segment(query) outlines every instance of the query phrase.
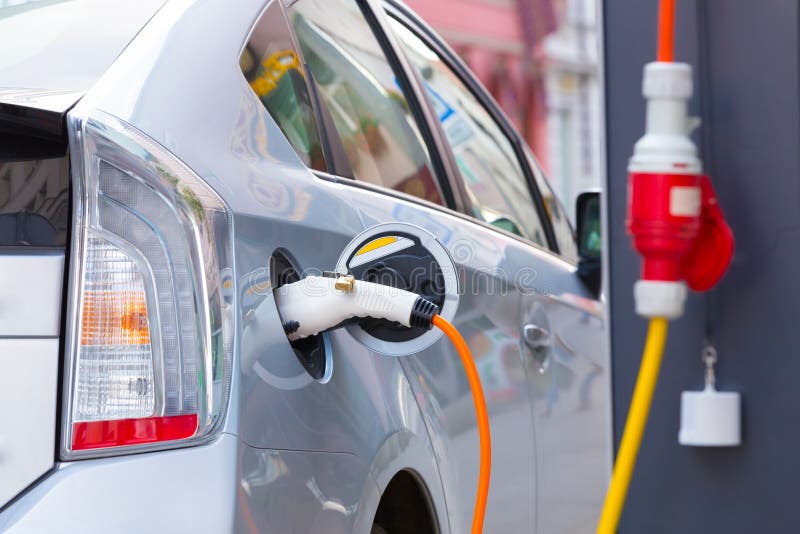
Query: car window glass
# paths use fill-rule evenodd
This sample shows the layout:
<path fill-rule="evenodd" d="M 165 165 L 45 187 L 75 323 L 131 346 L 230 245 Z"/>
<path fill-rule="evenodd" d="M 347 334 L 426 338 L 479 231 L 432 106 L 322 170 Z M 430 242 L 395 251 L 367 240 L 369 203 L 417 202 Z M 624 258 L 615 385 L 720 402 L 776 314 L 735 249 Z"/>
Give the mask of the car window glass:
<path fill-rule="evenodd" d="M 267 7 L 254 28 L 240 57 L 240 66 L 250 86 L 283 132 L 305 165 L 318 170 L 326 170 L 317 124 L 299 57 L 283 9 L 277 1 Z"/>
<path fill-rule="evenodd" d="M 466 190 L 472 204 L 473 216 L 503 229 L 515 233 L 541 245 L 546 246 L 545 232 L 537 214 L 527 181 L 511 143 L 489 113 L 449 67 L 417 36 L 398 21 L 391 19 L 393 27 L 411 63 L 419 72 L 433 107 L 441 123 L 465 183 Z"/>
<path fill-rule="evenodd" d="M 427 150 L 396 76 L 379 43 L 355 0 L 299 0 L 290 7 L 288 14 L 302 53 L 318 89 L 319 97 L 332 117 L 335 133 L 349 161 L 353 176 L 358 180 L 380 185 L 443 205 L 443 198 L 434 175 Z"/>
<path fill-rule="evenodd" d="M 65 247 L 69 222 L 69 162 L 66 156 L 66 147 L 57 148 L 51 153 L 35 154 L 31 152 L 26 154 L 25 147 L 47 145 L 46 141 L 0 133 L 0 248 L 7 246 L 20 247 Z"/>
<path fill-rule="evenodd" d="M 567 260 L 574 263 L 578 261 L 578 252 L 574 232 L 563 206 L 558 198 L 553 191 L 531 152 L 526 148 L 526 156 L 533 171 L 545 208 L 548 217 L 551 223 L 559 250 L 559 254 Z"/>

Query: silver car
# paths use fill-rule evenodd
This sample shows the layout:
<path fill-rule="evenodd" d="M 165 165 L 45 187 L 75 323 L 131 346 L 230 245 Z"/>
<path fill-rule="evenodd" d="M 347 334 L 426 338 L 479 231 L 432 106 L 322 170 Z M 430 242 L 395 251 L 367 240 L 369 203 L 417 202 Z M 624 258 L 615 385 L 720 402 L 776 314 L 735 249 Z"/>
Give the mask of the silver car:
<path fill-rule="evenodd" d="M 609 380 L 602 305 L 597 298 L 599 274 L 597 196 L 580 198 L 578 240 L 530 152 L 490 97 L 441 39 L 404 6 L 393 0 L 142 0 L 124 3 L 95 0 L 43 0 L 0 7 L 0 405 L 0 530 L 14 532 L 74 532 L 465 533 L 470 526 L 478 469 L 478 438 L 469 387 L 453 347 L 443 338 L 406 357 L 385 355 L 353 334 L 354 328 L 381 329 L 401 338 L 407 333 L 389 324 L 353 325 L 289 344 L 272 293 L 284 280 L 334 268 L 355 236 L 381 225 L 399 223 L 434 236 L 454 264 L 460 295 L 454 322 L 469 343 L 485 389 L 491 421 L 494 458 L 485 532 L 590 533 L 599 511 L 611 463 Z"/>

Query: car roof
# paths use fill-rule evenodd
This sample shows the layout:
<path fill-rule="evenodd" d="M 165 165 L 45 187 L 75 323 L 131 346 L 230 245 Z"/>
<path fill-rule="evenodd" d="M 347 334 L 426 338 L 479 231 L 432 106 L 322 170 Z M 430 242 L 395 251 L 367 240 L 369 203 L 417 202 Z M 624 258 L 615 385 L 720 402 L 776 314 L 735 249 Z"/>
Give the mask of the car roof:
<path fill-rule="evenodd" d="M 163 4 L 165 0 L 141 0 L 119 1 L 97 0 L 23 0 L 0 8 L 0 67 L 0 89 L 18 88 L 80 93 L 87 91 Z"/>

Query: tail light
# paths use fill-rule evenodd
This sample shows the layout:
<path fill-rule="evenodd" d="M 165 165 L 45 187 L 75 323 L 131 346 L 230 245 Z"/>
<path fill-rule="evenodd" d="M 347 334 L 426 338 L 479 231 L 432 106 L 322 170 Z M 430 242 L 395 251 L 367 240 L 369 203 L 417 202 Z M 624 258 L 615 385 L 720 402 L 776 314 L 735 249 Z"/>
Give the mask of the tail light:
<path fill-rule="evenodd" d="M 211 439 L 220 426 L 226 406 L 231 372 L 233 291 L 225 284 L 232 284 L 232 218 L 222 198 L 177 158 L 133 127 L 113 117 L 95 111 L 89 118 L 70 118 L 74 193 L 74 225 L 66 349 L 65 420 L 61 453 L 67 458 L 188 445 Z"/>

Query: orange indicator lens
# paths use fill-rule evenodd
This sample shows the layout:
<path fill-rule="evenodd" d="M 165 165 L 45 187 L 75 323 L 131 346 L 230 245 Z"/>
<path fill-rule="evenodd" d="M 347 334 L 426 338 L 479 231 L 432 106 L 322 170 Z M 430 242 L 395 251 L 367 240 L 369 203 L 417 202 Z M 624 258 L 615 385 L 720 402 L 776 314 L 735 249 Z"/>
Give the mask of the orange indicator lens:
<path fill-rule="evenodd" d="M 81 335 L 81 345 L 143 345 L 150 344 L 150 339 L 147 316 L 147 307 L 144 293 L 140 291 L 86 291 L 83 296 L 83 309 Z"/>

